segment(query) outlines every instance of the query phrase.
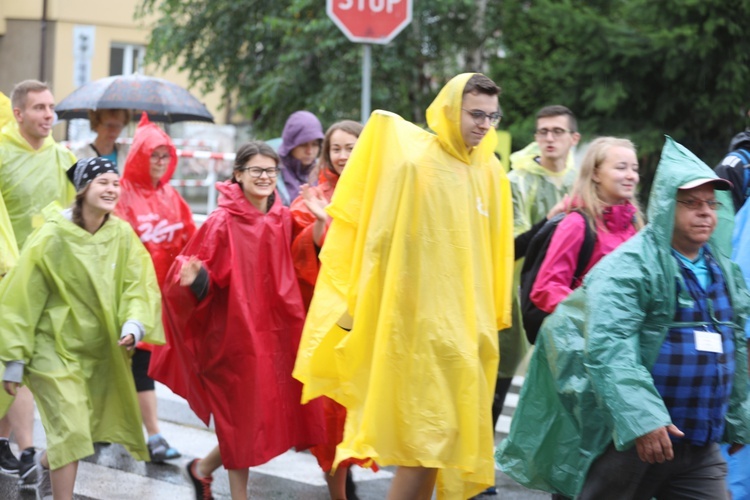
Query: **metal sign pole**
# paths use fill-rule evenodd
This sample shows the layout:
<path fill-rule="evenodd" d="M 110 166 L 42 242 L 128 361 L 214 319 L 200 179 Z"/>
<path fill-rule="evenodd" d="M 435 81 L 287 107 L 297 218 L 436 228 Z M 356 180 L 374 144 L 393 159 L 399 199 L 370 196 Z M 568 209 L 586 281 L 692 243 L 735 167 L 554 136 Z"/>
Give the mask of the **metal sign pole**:
<path fill-rule="evenodd" d="M 362 76 L 361 114 L 361 121 L 364 125 L 369 118 L 371 111 L 371 44 L 363 44 Z"/>

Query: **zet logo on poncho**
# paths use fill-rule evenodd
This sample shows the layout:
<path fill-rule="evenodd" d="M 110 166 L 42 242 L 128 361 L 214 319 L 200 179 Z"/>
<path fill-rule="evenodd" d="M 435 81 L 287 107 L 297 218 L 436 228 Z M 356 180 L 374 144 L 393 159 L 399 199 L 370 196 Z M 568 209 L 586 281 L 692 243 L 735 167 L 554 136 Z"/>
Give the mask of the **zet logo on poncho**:
<path fill-rule="evenodd" d="M 183 222 L 179 222 L 171 224 L 166 220 L 162 219 L 157 223 L 149 222 L 143 223 L 138 226 L 138 231 L 140 234 L 140 238 L 143 243 L 153 242 L 154 243 L 161 243 L 165 241 L 172 242 L 175 232 L 181 230 L 184 226 Z"/>

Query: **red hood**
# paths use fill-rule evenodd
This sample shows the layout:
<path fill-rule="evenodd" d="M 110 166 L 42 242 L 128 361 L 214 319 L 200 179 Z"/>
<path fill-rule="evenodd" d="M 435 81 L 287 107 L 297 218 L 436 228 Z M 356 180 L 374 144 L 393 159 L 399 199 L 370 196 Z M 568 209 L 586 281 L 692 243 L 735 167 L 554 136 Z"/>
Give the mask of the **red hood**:
<path fill-rule="evenodd" d="M 150 173 L 150 156 L 156 148 L 162 146 L 167 146 L 171 155 L 171 159 L 165 173 L 160 180 L 161 185 L 169 182 L 174 173 L 177 163 L 176 150 L 170 137 L 155 124 L 150 121 L 144 112 L 136 130 L 131 148 L 125 163 L 123 178 L 132 183 L 147 186 L 153 186 Z"/>
<path fill-rule="evenodd" d="M 248 217 L 254 217 L 258 215 L 262 215 L 260 211 L 253 206 L 247 199 L 244 194 L 241 186 L 228 180 L 224 182 L 219 182 L 214 185 L 221 195 L 218 201 L 218 205 L 226 210 L 233 215 Z M 273 211 L 277 211 L 283 206 L 281 201 L 280 196 L 276 195 L 272 206 L 266 211 L 270 214 Z"/>

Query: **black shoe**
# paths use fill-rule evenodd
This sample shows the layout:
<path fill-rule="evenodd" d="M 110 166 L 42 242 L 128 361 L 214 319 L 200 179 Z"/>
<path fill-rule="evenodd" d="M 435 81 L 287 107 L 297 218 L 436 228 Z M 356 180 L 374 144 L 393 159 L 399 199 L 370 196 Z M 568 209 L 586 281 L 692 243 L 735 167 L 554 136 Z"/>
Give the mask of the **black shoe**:
<path fill-rule="evenodd" d="M 213 480 L 212 476 L 203 477 L 203 478 L 198 477 L 197 472 L 195 469 L 197 465 L 198 459 L 194 459 L 186 464 L 186 472 L 188 477 L 193 485 L 196 495 L 196 500 L 214 500 L 212 495 L 211 486 Z"/>
<path fill-rule="evenodd" d="M 356 493 L 356 486 L 353 480 L 351 469 L 347 469 L 345 488 L 346 496 L 347 500 L 360 500 Z"/>
<path fill-rule="evenodd" d="M 0 472 L 8 474 L 17 474 L 19 469 L 19 461 L 13 453 L 10 446 L 8 439 L 0 441 Z"/>
<path fill-rule="evenodd" d="M 35 455 L 35 450 L 32 446 L 23 451 L 19 460 L 19 466 L 18 473 L 19 477 L 18 482 L 19 487 L 26 488 L 35 487 L 37 480 L 37 464 L 34 459 Z"/>

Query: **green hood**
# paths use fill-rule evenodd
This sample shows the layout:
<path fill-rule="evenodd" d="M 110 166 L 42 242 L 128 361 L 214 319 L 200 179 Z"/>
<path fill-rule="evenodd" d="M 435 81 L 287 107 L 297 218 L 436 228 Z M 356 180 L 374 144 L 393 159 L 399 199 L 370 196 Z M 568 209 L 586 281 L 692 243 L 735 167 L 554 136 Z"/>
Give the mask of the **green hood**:
<path fill-rule="evenodd" d="M 680 186 L 693 180 L 709 178 L 719 179 L 715 172 L 691 152 L 667 135 L 666 140 L 653 183 L 648 208 L 648 217 L 649 223 L 646 228 L 660 245 L 671 247 L 677 191 Z M 718 212 L 718 221 L 717 228 L 710 241 L 712 249 L 718 249 L 727 255 L 733 227 L 733 209 L 728 192 L 716 190 L 716 198 L 724 204 Z"/>
<path fill-rule="evenodd" d="M 537 142 L 535 141 L 527 145 L 524 149 L 511 154 L 510 158 L 512 171 L 525 171 L 533 174 L 552 177 L 559 176 L 564 176 L 569 174 L 574 171 L 575 164 L 572 149 L 568 155 L 565 169 L 559 172 L 551 172 L 539 164 L 535 159 L 540 156 L 540 150 Z"/>

